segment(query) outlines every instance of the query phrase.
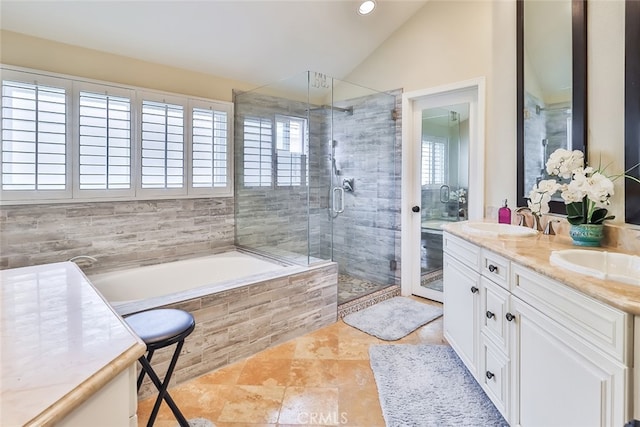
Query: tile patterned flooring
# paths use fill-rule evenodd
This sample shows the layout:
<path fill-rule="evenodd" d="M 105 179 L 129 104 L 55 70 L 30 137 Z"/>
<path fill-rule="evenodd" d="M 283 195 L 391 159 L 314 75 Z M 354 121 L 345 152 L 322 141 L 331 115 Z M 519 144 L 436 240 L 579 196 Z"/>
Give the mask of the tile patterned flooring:
<path fill-rule="evenodd" d="M 347 325 L 341 320 L 324 328 L 274 347 L 170 389 L 170 393 L 187 419 L 204 418 L 211 420 L 217 427 L 279 427 L 330 425 L 369 427 L 384 426 L 376 385 L 369 362 L 368 349 L 371 344 L 446 344 L 442 334 L 442 316 L 400 340 L 391 342 L 380 340 Z M 177 423 L 168 407 L 163 402 L 155 427 L 176 427 Z M 156 396 L 139 402 L 138 411 L 139 425 L 145 426 Z M 425 299 L 412 297 L 426 304 L 441 305 Z"/>

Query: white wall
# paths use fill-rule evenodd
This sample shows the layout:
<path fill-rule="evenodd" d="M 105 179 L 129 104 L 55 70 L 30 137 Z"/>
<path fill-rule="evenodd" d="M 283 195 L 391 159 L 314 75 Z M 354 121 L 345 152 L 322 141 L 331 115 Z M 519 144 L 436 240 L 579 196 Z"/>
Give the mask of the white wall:
<path fill-rule="evenodd" d="M 498 207 L 502 199 L 516 200 L 516 9 L 514 0 L 474 1 L 450 1 L 432 0 L 351 73 L 347 80 L 380 90 L 402 88 L 406 91 L 419 90 L 485 75 L 487 84 L 485 170 L 485 207 Z M 588 135 L 589 153 L 592 163 L 602 155 L 603 164 L 611 162 L 610 173 L 620 173 L 624 165 L 624 0 L 588 0 L 588 94 L 589 102 L 588 121 L 589 131 Z M 621 179 L 617 182 L 610 212 L 616 216 L 615 222 L 624 222 L 623 183 Z"/>

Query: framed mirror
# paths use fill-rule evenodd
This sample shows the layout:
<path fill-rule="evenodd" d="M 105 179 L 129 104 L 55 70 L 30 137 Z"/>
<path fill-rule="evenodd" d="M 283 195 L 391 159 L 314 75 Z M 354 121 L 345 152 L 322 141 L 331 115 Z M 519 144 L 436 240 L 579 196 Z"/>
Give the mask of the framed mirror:
<path fill-rule="evenodd" d="M 545 165 L 549 155 L 559 148 L 584 151 L 586 159 L 587 76 L 586 49 L 587 43 L 586 0 L 517 0 L 517 206 L 526 206 L 526 199 L 534 184 L 547 177 Z M 563 200 L 557 194 L 550 203 L 551 212 L 565 214 L 566 210 Z"/>
<path fill-rule="evenodd" d="M 625 85 L 625 170 L 629 169 L 640 162 L 640 57 L 637 53 L 640 49 L 640 28 L 637 24 L 640 19 L 640 2 L 627 0 L 625 4 Z M 625 223 L 640 225 L 640 184 L 630 179 L 625 179 Z M 640 168 L 637 167 L 629 172 L 630 175 L 640 179 Z"/>

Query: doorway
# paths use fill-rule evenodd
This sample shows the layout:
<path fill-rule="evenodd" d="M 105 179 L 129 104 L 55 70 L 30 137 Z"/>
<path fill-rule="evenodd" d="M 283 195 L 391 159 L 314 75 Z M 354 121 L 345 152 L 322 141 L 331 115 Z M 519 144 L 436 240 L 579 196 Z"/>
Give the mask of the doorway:
<path fill-rule="evenodd" d="M 402 228 L 402 282 L 401 291 L 403 295 L 416 295 L 442 302 L 443 298 L 442 277 L 442 225 L 454 221 L 483 218 L 484 205 L 484 78 L 473 80 L 421 91 L 405 93 L 403 97 L 403 115 L 408 119 L 403 123 Z"/>

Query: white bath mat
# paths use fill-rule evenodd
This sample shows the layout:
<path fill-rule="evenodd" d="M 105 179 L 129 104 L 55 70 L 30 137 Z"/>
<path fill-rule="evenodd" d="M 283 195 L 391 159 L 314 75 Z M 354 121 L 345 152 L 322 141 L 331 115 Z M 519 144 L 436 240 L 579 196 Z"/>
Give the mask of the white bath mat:
<path fill-rule="evenodd" d="M 443 345 L 373 345 L 369 350 L 371 365 L 379 392 L 379 399 L 387 427 L 405 427 L 409 426 L 432 427 L 504 427 L 508 424 L 451 348 Z"/>
<path fill-rule="evenodd" d="M 343 318 L 344 322 L 366 333 L 381 339 L 389 341 L 397 340 L 407 335 L 418 328 L 441 316 L 443 312 L 441 307 L 425 304 L 407 297 L 393 297 L 360 311 L 348 315 Z"/>

